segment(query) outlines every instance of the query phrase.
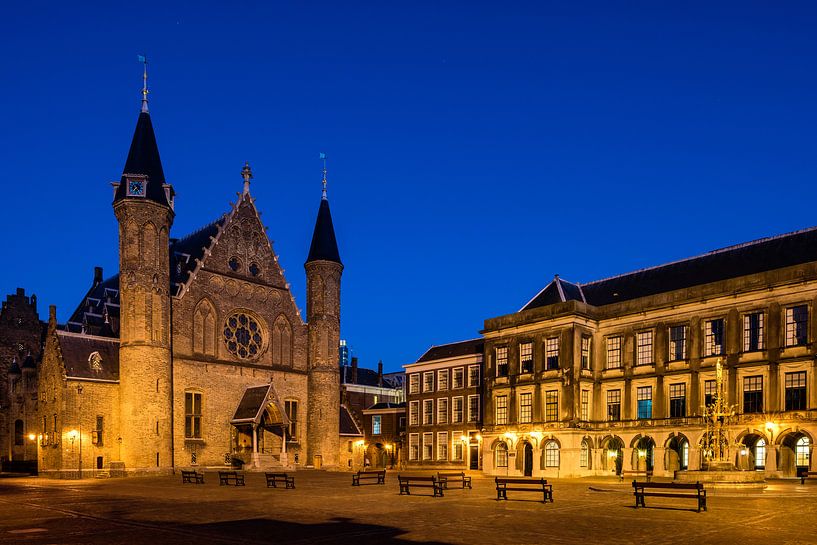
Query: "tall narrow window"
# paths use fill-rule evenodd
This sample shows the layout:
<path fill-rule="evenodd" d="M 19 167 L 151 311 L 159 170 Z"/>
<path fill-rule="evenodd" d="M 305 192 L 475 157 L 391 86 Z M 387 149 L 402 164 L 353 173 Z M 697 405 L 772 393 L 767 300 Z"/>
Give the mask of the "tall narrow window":
<path fill-rule="evenodd" d="M 476 422 L 479 420 L 480 410 L 480 399 L 479 395 L 468 395 L 468 422 Z"/>
<path fill-rule="evenodd" d="M 419 373 L 409 374 L 409 394 L 415 394 L 419 393 Z"/>
<path fill-rule="evenodd" d="M 463 442 L 461 439 L 462 431 L 453 431 L 451 435 L 452 449 L 452 461 L 463 461 L 464 449 Z"/>
<path fill-rule="evenodd" d="M 648 419 L 652 418 L 652 386 L 644 386 L 642 387 L 637 387 L 637 419 Z"/>
<path fill-rule="evenodd" d="M 508 351 L 507 347 L 498 347 L 495 349 L 496 367 L 497 376 L 501 377 L 508 376 Z"/>
<path fill-rule="evenodd" d="M 673 326 L 669 328 L 669 357 L 670 361 L 680 361 L 686 359 L 687 331 L 687 326 L 683 325 Z"/>
<path fill-rule="evenodd" d="M 382 418 L 381 415 L 372 415 L 372 435 L 381 435 Z"/>
<path fill-rule="evenodd" d="M 448 461 L 448 432 L 438 432 L 437 437 L 437 461 Z"/>
<path fill-rule="evenodd" d="M 704 356 L 711 356 L 722 355 L 724 352 L 724 319 L 705 321 L 704 328 L 705 335 L 704 352 Z"/>
<path fill-rule="evenodd" d="M 807 405 L 806 387 L 807 381 L 807 372 L 801 372 L 785 373 L 785 411 L 805 410 Z"/>
<path fill-rule="evenodd" d="M 478 387 L 480 384 L 480 365 L 471 365 L 468 369 L 468 387 Z"/>
<path fill-rule="evenodd" d="M 589 467 L 589 446 L 586 440 L 583 440 L 581 444 L 580 457 L 580 467 L 585 468 Z"/>
<path fill-rule="evenodd" d="M 800 468 L 809 468 L 809 456 L 810 446 L 809 437 L 803 436 L 795 443 L 795 465 Z"/>
<path fill-rule="evenodd" d="M 423 425 L 429 425 L 433 424 L 433 400 L 423 400 Z"/>
<path fill-rule="evenodd" d="M 765 469 L 766 444 L 765 440 L 761 438 L 756 442 L 755 447 L 755 469 Z"/>
<path fill-rule="evenodd" d="M 507 446 L 504 442 L 500 442 L 497 446 L 495 452 L 495 463 L 497 468 L 508 468 L 508 450 Z"/>
<path fill-rule="evenodd" d="M 590 369 L 591 345 L 591 336 L 583 336 L 581 340 L 581 369 Z"/>
<path fill-rule="evenodd" d="M 545 446 L 545 467 L 550 468 L 559 468 L 559 448 L 558 444 L 554 441 L 548 441 Z"/>
<path fill-rule="evenodd" d="M 460 367 L 453 369 L 453 388 L 455 389 L 464 388 L 464 368 Z"/>
<path fill-rule="evenodd" d="M 764 314 L 761 312 L 744 315 L 743 320 L 743 351 L 746 352 L 762 350 L 764 348 L 763 344 Z"/>
<path fill-rule="evenodd" d="M 636 333 L 636 342 L 637 346 L 636 361 L 636 365 L 649 365 L 654 363 L 653 358 L 653 331 L 644 331 Z"/>
<path fill-rule="evenodd" d="M 524 342 L 519 345 L 520 373 L 533 373 L 533 343 L 529 342 Z"/>
<path fill-rule="evenodd" d="M 546 370 L 554 370 L 559 369 L 559 337 L 554 337 L 546 339 L 545 344 L 546 351 L 545 356 Z"/>
<path fill-rule="evenodd" d="M 24 445 L 24 425 L 23 420 L 19 419 L 15 421 L 14 428 L 14 444 L 17 446 Z"/>
<path fill-rule="evenodd" d="M 704 404 L 709 407 L 714 402 L 715 396 L 717 389 L 716 380 L 706 380 L 704 383 Z"/>
<path fill-rule="evenodd" d="M 786 330 L 786 346 L 801 346 L 807 344 L 807 337 L 808 307 L 805 305 L 798 306 L 787 308 L 785 312 Z"/>
<path fill-rule="evenodd" d="M 285 411 L 290 423 L 287 429 L 286 441 L 299 441 L 298 424 L 298 401 L 294 400 L 285 400 Z"/>
<path fill-rule="evenodd" d="M 437 403 L 437 424 L 446 424 L 448 421 L 448 398 L 438 398 Z"/>
<path fill-rule="evenodd" d="M 622 363 L 621 357 L 622 341 L 622 336 L 615 336 L 606 338 L 607 354 L 606 369 L 616 369 L 621 367 Z"/>
<path fill-rule="evenodd" d="M 100 447 L 104 445 L 103 439 L 104 421 L 104 416 L 96 416 L 96 429 L 92 433 L 92 443 Z"/>
<path fill-rule="evenodd" d="M 449 369 L 437 371 L 438 391 L 448 390 L 449 386 Z"/>
<path fill-rule="evenodd" d="M 409 434 L 409 460 L 415 461 L 419 459 L 419 436 L 417 433 Z"/>
<path fill-rule="evenodd" d="M 409 423 L 411 426 L 415 426 L 419 425 L 419 401 L 410 401 L 409 404 Z"/>
<path fill-rule="evenodd" d="M 507 396 L 502 395 L 495 398 L 495 424 L 500 425 L 507 424 Z"/>
<path fill-rule="evenodd" d="M 185 438 L 201 438 L 201 417 L 202 413 L 201 409 L 202 397 L 202 393 L 189 392 L 185 392 Z"/>
<path fill-rule="evenodd" d="M 589 421 L 589 396 L 590 392 L 587 390 L 581 390 L 581 400 L 580 417 L 582 421 Z"/>
<path fill-rule="evenodd" d="M 743 384 L 744 400 L 743 413 L 763 413 L 763 376 L 751 376 L 744 377 Z"/>
<path fill-rule="evenodd" d="M 556 390 L 545 391 L 545 421 L 550 422 L 558 421 L 558 391 Z"/>
<path fill-rule="evenodd" d="M 686 383 L 678 383 L 676 384 L 670 384 L 669 388 L 670 400 L 670 418 L 681 418 L 686 416 Z"/>
<path fill-rule="evenodd" d="M 464 415 L 464 400 L 462 396 L 452 398 L 452 423 L 462 423 Z"/>
<path fill-rule="evenodd" d="M 434 433 L 423 433 L 423 446 L 422 444 L 423 452 L 422 460 L 432 460 L 433 452 L 433 437 Z"/>
<path fill-rule="evenodd" d="M 423 392 L 434 392 L 434 371 L 429 371 L 424 373 L 423 374 Z"/>
<path fill-rule="evenodd" d="M 607 390 L 607 409 L 608 421 L 621 421 L 621 389 Z"/>
<path fill-rule="evenodd" d="M 521 393 L 519 397 L 519 423 L 528 423 L 532 422 L 532 411 L 533 405 L 532 398 L 532 394 L 528 392 L 524 393 Z"/>

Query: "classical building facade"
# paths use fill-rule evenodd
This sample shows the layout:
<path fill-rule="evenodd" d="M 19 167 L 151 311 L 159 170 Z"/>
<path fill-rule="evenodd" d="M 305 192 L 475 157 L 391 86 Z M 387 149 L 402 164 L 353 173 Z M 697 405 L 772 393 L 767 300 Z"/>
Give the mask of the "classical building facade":
<path fill-rule="evenodd" d="M 481 454 L 482 402 L 483 395 L 482 384 L 483 339 L 474 339 L 466 341 L 432 347 L 415 362 L 404 366 L 406 375 L 408 418 L 406 429 L 407 441 L 407 451 L 406 462 L 408 467 L 423 468 L 481 469 Z"/>
<path fill-rule="evenodd" d="M 613 474 L 626 470 L 651 470 L 657 475 L 672 476 L 675 470 L 700 468 L 705 442 L 704 406 L 710 403 L 716 387 L 716 365 L 722 362 L 726 400 L 735 410 L 727 425 L 731 441 L 729 456 L 737 468 L 763 471 L 769 476 L 791 476 L 810 467 L 817 424 L 817 321 L 813 318 L 817 301 L 817 227 L 719 250 L 701 256 L 582 285 L 556 277 L 517 313 L 485 320 L 485 374 L 483 456 L 485 473 L 561 477 Z"/>
<path fill-rule="evenodd" d="M 242 170 L 243 190 L 225 215 L 186 237 L 171 238 L 175 191 L 165 179 L 145 94 L 121 180 L 114 184 L 113 210 L 118 223 L 120 272 L 106 279 L 97 267 L 91 287 L 66 324 L 58 324 L 53 306 L 43 337 L 34 301 L 11 301 L 3 305 L 3 320 L 17 307 L 9 327 L 16 326 L 18 317 L 35 325 L 26 339 L 3 335 L 0 344 L 14 343 L 15 356 L 2 350 L 14 407 L 4 409 L 5 419 L 22 420 L 23 433 L 37 435 L 26 456 L 36 457 L 41 473 L 65 475 L 106 470 L 119 474 L 167 472 L 179 466 L 223 464 L 233 459 L 255 467 L 341 467 L 343 454 L 339 435 L 340 405 L 338 360 L 341 264 L 326 193 L 326 179 L 306 264 L 307 290 L 306 317 L 300 314 L 250 192 L 251 172 L 248 164 Z M 24 457 L 13 433 L 5 433 L 4 452 Z"/>

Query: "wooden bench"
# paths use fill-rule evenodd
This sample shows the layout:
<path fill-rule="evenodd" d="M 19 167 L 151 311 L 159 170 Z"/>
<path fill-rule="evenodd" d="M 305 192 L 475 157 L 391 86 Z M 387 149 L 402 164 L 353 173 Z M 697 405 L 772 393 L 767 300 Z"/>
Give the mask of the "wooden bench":
<path fill-rule="evenodd" d="M 650 470 L 643 471 L 639 470 L 623 470 L 619 476 L 622 483 L 626 478 L 644 477 L 646 482 L 650 482 L 653 475 L 653 472 Z"/>
<path fill-rule="evenodd" d="M 269 472 L 265 474 L 267 487 L 277 488 L 277 484 L 284 484 L 286 489 L 295 489 L 294 476 L 290 476 L 286 473 L 269 473 Z"/>
<path fill-rule="evenodd" d="M 801 472 L 799 476 L 801 481 L 801 484 L 805 484 L 806 479 L 813 478 L 817 478 L 817 471 L 803 471 L 805 472 Z"/>
<path fill-rule="evenodd" d="M 182 470 L 181 472 L 183 485 L 184 483 L 199 484 L 204 484 L 204 474 L 193 470 Z"/>
<path fill-rule="evenodd" d="M 693 483 L 650 483 L 633 481 L 635 500 L 635 507 L 645 507 L 645 496 L 693 499 L 697 501 L 697 512 L 707 511 L 706 500 L 706 491 L 703 484 L 699 482 Z"/>
<path fill-rule="evenodd" d="M 386 470 L 373 470 L 369 471 L 359 470 L 358 472 L 352 475 L 352 486 L 361 486 L 361 479 L 366 480 L 375 480 L 375 482 L 369 484 L 385 484 Z"/>
<path fill-rule="evenodd" d="M 235 471 L 219 471 L 219 485 L 226 485 L 233 484 L 236 486 L 245 486 L 244 473 L 239 473 Z"/>
<path fill-rule="evenodd" d="M 398 478 L 400 494 L 401 495 L 405 494 L 410 495 L 410 487 L 419 487 L 432 488 L 434 497 L 443 497 L 443 487 L 441 482 L 434 476 L 419 476 L 399 475 L 398 473 Z"/>
<path fill-rule="evenodd" d="M 553 503 L 553 497 L 552 486 L 544 479 L 496 477 L 495 479 L 497 495 L 497 500 L 503 499 L 507 501 L 507 490 L 517 491 L 543 493 L 543 503 L 549 502 Z"/>
<path fill-rule="evenodd" d="M 448 489 L 448 482 L 453 480 L 461 483 L 461 488 L 465 489 L 466 488 L 471 489 L 471 476 L 466 476 L 464 472 L 438 472 L 437 476 L 439 481 L 442 483 L 443 488 Z"/>

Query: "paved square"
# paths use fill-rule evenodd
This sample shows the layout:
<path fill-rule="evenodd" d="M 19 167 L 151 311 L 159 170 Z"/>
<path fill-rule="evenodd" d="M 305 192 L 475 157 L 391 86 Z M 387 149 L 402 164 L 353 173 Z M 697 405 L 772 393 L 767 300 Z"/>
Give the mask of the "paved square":
<path fill-rule="evenodd" d="M 401 544 L 406 543 L 663 543 L 817 543 L 817 485 L 781 482 L 770 485 L 766 491 L 751 494 L 717 493 L 709 496 L 709 512 L 696 514 L 694 501 L 669 499 L 648 501 L 648 508 L 635 510 L 631 487 L 612 480 L 553 480 L 555 503 L 541 504 L 535 494 L 509 493 L 510 502 L 496 502 L 493 480 L 474 474 L 473 490 L 450 489 L 442 499 L 425 495 L 399 496 L 395 472 L 389 472 L 385 485 L 352 486 L 350 473 L 296 472 L 296 490 L 266 489 L 263 474 L 248 474 L 245 487 L 219 486 L 216 473 L 207 473 L 205 485 L 182 484 L 180 476 L 170 477 L 61 481 L 33 478 L 0 479 L 0 543 L 53 544 L 102 544 L 347 543 Z"/>

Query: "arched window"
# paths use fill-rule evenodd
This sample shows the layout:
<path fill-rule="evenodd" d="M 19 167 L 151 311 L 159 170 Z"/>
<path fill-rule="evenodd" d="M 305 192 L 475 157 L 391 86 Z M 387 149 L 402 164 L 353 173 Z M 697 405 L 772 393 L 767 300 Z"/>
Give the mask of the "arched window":
<path fill-rule="evenodd" d="M 755 469 L 765 469 L 766 445 L 765 440 L 761 438 L 756 442 L 755 447 Z"/>
<path fill-rule="evenodd" d="M 809 441 L 808 437 L 804 436 L 797 441 L 795 448 L 795 465 L 799 467 L 809 467 Z"/>
<path fill-rule="evenodd" d="M 14 434 L 14 443 L 19 446 L 24 444 L 24 425 L 23 421 L 19 419 L 15 421 Z"/>
<path fill-rule="evenodd" d="M 495 455 L 496 467 L 498 468 L 502 467 L 507 468 L 508 466 L 508 447 L 504 442 L 500 442 L 496 447 L 495 451 Z"/>
<path fill-rule="evenodd" d="M 193 347 L 195 353 L 215 356 L 215 310 L 212 304 L 208 300 L 204 299 L 198 304 L 194 314 Z"/>
<path fill-rule="evenodd" d="M 559 466 L 559 448 L 558 444 L 554 441 L 549 441 L 545 446 L 545 467 L 549 468 L 553 467 L 558 468 Z"/>
<path fill-rule="evenodd" d="M 685 470 L 688 468 L 689 456 L 689 442 L 685 439 L 681 441 L 680 450 L 681 455 L 680 458 L 680 469 Z"/>
<path fill-rule="evenodd" d="M 589 468 L 589 453 L 590 451 L 589 446 L 586 440 L 583 440 L 581 444 L 580 457 L 580 467 L 585 468 Z"/>
<path fill-rule="evenodd" d="M 274 322 L 273 331 L 272 348 L 273 364 L 283 365 L 288 366 L 292 366 L 292 329 L 290 324 L 284 315 L 279 315 Z"/>

